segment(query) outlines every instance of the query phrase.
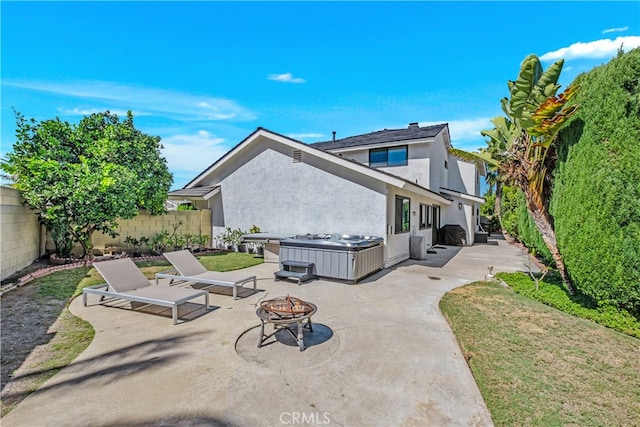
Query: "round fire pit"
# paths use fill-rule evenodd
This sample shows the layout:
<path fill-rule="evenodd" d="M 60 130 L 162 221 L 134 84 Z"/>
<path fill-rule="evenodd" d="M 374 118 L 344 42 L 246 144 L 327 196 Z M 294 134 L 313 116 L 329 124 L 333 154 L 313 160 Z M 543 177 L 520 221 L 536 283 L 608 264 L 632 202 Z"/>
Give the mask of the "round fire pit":
<path fill-rule="evenodd" d="M 279 297 L 269 300 L 263 301 L 255 312 L 261 321 L 260 337 L 258 347 L 261 347 L 266 340 L 282 329 L 287 330 L 298 344 L 301 352 L 304 350 L 304 328 L 308 328 L 313 333 L 313 327 L 311 322 L 311 318 L 316 312 L 318 307 L 314 304 L 294 297 L 287 296 L 285 297 Z M 265 323 L 273 324 L 275 330 L 272 334 L 266 335 L 264 331 Z M 297 323 L 297 335 L 291 330 L 289 326 Z"/>

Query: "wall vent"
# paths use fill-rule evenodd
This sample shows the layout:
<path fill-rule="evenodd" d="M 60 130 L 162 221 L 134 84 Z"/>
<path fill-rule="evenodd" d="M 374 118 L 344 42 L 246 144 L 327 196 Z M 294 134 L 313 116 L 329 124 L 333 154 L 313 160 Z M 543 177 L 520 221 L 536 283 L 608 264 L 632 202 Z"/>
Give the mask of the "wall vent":
<path fill-rule="evenodd" d="M 300 163 L 302 160 L 302 152 L 299 150 L 295 150 L 294 149 L 292 159 L 293 157 L 293 163 Z"/>

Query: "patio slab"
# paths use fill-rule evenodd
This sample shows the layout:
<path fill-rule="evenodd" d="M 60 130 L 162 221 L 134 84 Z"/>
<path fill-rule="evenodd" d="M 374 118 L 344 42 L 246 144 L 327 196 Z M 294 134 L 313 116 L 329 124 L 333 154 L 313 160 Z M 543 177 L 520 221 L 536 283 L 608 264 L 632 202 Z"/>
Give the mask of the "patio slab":
<path fill-rule="evenodd" d="M 71 302 L 71 312 L 89 321 L 97 331 L 93 343 L 75 360 L 1 420 L 3 427 L 16 426 L 227 425 L 232 426 L 261 425 L 430 426 L 492 426 L 491 418 L 449 325 L 438 308 L 439 299 L 450 289 L 484 278 L 492 264 L 495 271 L 526 271 L 527 255 L 502 240 L 490 239 L 490 243 L 461 248 L 442 246 L 425 261 L 409 261 L 380 272 L 355 285 L 329 280 L 314 280 L 298 286 L 294 281 L 273 281 L 274 264 L 264 264 L 245 270 L 257 275 L 259 292 L 245 291 L 237 301 L 225 294 L 211 294 L 209 311 L 194 303 L 182 309 L 180 316 L 189 319 L 173 327 L 169 313 L 151 314 L 97 305 L 83 306 L 80 297 Z M 256 308 L 261 300 L 289 294 L 315 303 L 319 308 L 313 319 L 318 335 L 306 340 L 308 347 L 301 353 L 297 346 L 278 341 L 258 349 Z"/>

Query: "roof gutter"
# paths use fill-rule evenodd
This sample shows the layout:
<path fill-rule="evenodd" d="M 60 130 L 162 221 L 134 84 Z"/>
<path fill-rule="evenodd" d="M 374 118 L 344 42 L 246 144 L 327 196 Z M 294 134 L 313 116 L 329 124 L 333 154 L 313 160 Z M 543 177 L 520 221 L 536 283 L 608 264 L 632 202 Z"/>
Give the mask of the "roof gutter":
<path fill-rule="evenodd" d="M 409 182 L 405 182 L 401 188 L 421 195 L 432 199 L 444 205 L 450 205 L 453 201 L 439 194 L 427 189 L 423 187 Z"/>
<path fill-rule="evenodd" d="M 487 202 L 486 201 L 485 199 L 481 197 L 473 195 L 452 190 L 440 187 L 440 192 L 443 194 L 449 195 L 461 198 L 467 200 L 483 204 Z"/>

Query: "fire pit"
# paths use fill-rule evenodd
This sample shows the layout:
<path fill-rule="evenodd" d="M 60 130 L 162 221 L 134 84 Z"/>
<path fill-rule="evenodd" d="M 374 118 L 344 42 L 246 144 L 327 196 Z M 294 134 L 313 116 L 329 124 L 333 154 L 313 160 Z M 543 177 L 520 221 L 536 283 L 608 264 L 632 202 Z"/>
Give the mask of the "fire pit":
<path fill-rule="evenodd" d="M 256 312 L 261 321 L 261 332 L 258 347 L 261 347 L 266 340 L 277 333 L 279 330 L 286 329 L 291 335 L 299 346 L 301 352 L 304 350 L 304 327 L 308 328 L 312 333 L 313 331 L 311 320 L 312 315 L 318 310 L 315 304 L 293 297 L 287 296 L 285 297 L 279 297 L 262 302 Z M 272 323 L 276 331 L 267 336 L 264 331 L 265 323 Z M 297 335 L 288 327 L 291 325 L 297 323 Z"/>

